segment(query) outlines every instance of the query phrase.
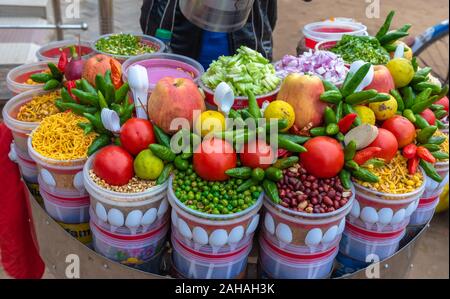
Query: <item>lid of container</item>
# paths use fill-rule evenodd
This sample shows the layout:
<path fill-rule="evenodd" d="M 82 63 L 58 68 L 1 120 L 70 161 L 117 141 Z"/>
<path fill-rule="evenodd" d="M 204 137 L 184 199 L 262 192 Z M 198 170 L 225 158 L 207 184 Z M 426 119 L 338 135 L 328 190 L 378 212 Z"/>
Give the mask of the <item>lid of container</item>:
<path fill-rule="evenodd" d="M 368 238 L 385 239 L 389 239 L 401 236 L 405 230 L 405 228 L 402 228 L 399 230 L 388 232 L 377 232 L 364 229 L 355 225 L 351 223 L 347 220 L 346 223 L 346 231 L 350 232 L 357 235 L 362 238 Z"/>
<path fill-rule="evenodd" d="M 161 28 L 159 28 L 156 30 L 155 37 L 163 39 L 168 39 L 169 41 L 172 37 L 172 32 L 168 30 Z"/>

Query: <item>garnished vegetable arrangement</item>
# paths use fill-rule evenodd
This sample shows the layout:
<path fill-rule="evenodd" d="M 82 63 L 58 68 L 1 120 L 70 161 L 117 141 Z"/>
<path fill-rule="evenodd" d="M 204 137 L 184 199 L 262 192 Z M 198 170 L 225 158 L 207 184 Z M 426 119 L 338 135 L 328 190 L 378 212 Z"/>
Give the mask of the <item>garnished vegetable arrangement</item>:
<path fill-rule="evenodd" d="M 147 44 L 142 41 L 140 37 L 132 34 L 119 33 L 104 37 L 98 40 L 95 45 L 96 49 L 102 52 L 115 55 L 131 56 L 144 54 L 149 53 L 153 53 L 157 51 L 154 46 Z"/>

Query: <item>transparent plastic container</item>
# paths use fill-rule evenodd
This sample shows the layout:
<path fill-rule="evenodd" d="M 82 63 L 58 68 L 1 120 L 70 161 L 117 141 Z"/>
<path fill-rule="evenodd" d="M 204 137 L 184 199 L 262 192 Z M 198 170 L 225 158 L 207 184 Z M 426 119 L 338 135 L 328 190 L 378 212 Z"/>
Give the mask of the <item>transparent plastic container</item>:
<path fill-rule="evenodd" d="M 178 240 L 172 235 L 172 245 L 173 249 L 172 256 L 173 264 L 179 274 L 185 278 L 194 279 L 232 279 L 239 276 L 243 272 L 246 270 L 248 255 L 250 253 L 252 246 L 252 242 L 247 243 L 247 245 L 234 252 L 223 254 L 207 254 L 198 252 L 188 247 Z"/>
<path fill-rule="evenodd" d="M 439 195 L 434 196 L 436 197 L 426 198 L 422 198 L 420 201 L 419 205 L 416 210 L 411 216 L 409 224 L 411 226 L 420 226 L 424 225 L 429 222 L 432 218 L 434 214 L 437 204 L 438 206 L 439 200 Z"/>
<path fill-rule="evenodd" d="M 233 250 L 246 237 L 253 235 L 259 223 L 259 211 L 262 205 L 263 199 L 263 192 L 255 204 L 243 211 L 236 213 L 224 215 L 219 215 L 209 214 L 193 210 L 184 205 L 175 195 L 172 188 L 172 176 L 169 180 L 168 197 L 169 202 L 172 208 L 172 222 L 173 230 L 177 230 L 181 236 L 180 239 L 186 244 L 196 243 L 192 248 L 197 248 L 201 247 L 203 251 L 218 252 L 222 250 L 228 252 Z"/>
<path fill-rule="evenodd" d="M 70 160 L 58 160 L 46 157 L 43 156 L 33 149 L 32 142 L 32 136 L 28 140 L 28 152 L 31 158 L 36 162 L 41 180 L 42 178 L 41 184 L 44 184 L 46 189 L 52 194 L 57 194 L 58 196 L 71 197 L 83 197 L 87 195 L 83 182 L 83 167 L 87 159 L 85 158 Z"/>
<path fill-rule="evenodd" d="M 307 253 L 322 252 L 336 246 L 336 241 L 340 239 L 342 233 L 345 227 L 345 217 L 350 212 L 355 196 L 354 187 L 351 188 L 352 195 L 344 206 L 337 210 L 329 213 L 323 213 L 317 214 L 295 211 L 276 204 L 266 197 L 264 201 L 264 216 L 263 223 L 265 234 L 273 236 L 271 238 L 277 246 L 285 250 L 300 253 Z"/>
<path fill-rule="evenodd" d="M 81 58 L 86 59 L 93 55 L 95 53 L 91 46 L 91 42 L 87 41 L 81 41 L 79 44 L 78 40 L 72 39 L 74 40 L 68 40 L 54 41 L 47 44 L 41 47 L 36 53 L 36 55 L 39 61 L 50 60 L 54 62 L 58 62 L 61 54 L 61 47 L 70 59 L 71 56 L 70 46 L 75 46 L 78 54 Z M 81 46 L 81 51 L 79 50 Z"/>
<path fill-rule="evenodd" d="M 332 276 L 332 278 L 336 278 L 351 274 L 361 269 L 363 269 L 369 266 L 371 264 L 365 262 L 359 261 L 345 255 L 339 252 L 336 257 L 335 262 L 335 267 Z"/>
<path fill-rule="evenodd" d="M 348 223 L 347 223 L 346 228 L 343 234 L 339 247 L 339 251 L 343 254 L 354 259 L 365 262 L 370 257 L 374 255 L 378 257 L 378 260 L 383 260 L 393 255 L 398 250 L 400 241 L 405 236 L 405 228 L 395 232 L 387 233 L 380 233 L 366 230 Z"/>
<path fill-rule="evenodd" d="M 444 162 L 438 162 L 434 165 L 437 172 L 443 179 L 440 183 L 435 181 L 428 177 L 427 176 L 425 190 L 423 194 L 423 197 L 431 197 L 439 193 L 439 195 L 442 191 L 444 187 L 449 181 L 449 162 L 448 160 Z"/>
<path fill-rule="evenodd" d="M 261 236 L 259 239 L 260 250 L 259 251 L 259 262 L 262 269 L 267 275 L 269 277 L 273 279 L 321 279 L 328 278 L 333 267 L 333 263 L 338 251 L 338 247 L 334 247 L 323 252 L 319 252 L 314 254 L 295 254 L 282 250 Z"/>
<path fill-rule="evenodd" d="M 47 64 L 53 61 L 46 60 L 48 61 L 43 61 L 32 63 L 22 65 L 12 69 L 8 73 L 6 79 L 8 89 L 15 95 L 28 91 L 33 90 L 42 90 L 44 83 L 34 84 L 35 85 L 25 83 L 28 78 L 33 74 L 42 72 L 48 69 Z"/>
<path fill-rule="evenodd" d="M 123 234 L 134 234 L 151 231 L 161 222 L 170 211 L 167 199 L 167 182 L 161 185 L 155 186 L 143 192 L 135 193 L 122 193 L 108 190 L 94 183 L 89 174 L 92 167 L 93 160 L 96 155 L 92 155 L 87 161 L 83 170 L 83 178 L 84 185 L 90 196 L 92 209 L 103 228 L 113 233 L 119 230 Z"/>
<path fill-rule="evenodd" d="M 152 36 L 136 33 L 131 33 L 127 32 L 124 34 L 132 34 L 140 38 L 140 41 L 155 48 L 157 50 L 153 53 L 163 53 L 165 50 L 165 44 L 160 40 Z M 138 55 L 134 56 L 122 55 L 116 55 L 104 52 L 101 51 L 96 48 L 96 44 L 99 40 L 103 38 L 107 38 L 112 35 L 116 35 L 118 33 L 111 33 L 113 34 L 108 34 L 102 35 L 96 39 L 91 43 L 91 47 L 95 52 L 109 56 L 114 58 L 120 62 L 121 63 L 123 63 L 128 59 L 132 57 L 136 57 Z"/>
<path fill-rule="evenodd" d="M 24 154 L 19 151 L 14 151 L 16 152 L 17 160 L 21 174 L 23 178 L 27 183 L 31 183 L 33 184 L 38 183 L 38 171 L 36 163 L 28 157 L 28 154 Z"/>
<path fill-rule="evenodd" d="M 70 198 L 50 193 L 52 192 L 46 189 L 46 185 L 42 183 L 42 179 L 39 175 L 38 180 L 39 186 L 39 190 L 44 202 L 45 209 L 50 216 L 57 221 L 69 224 L 76 224 L 89 222 L 89 196 L 74 198 Z"/>
<path fill-rule="evenodd" d="M 16 149 L 16 151 L 23 153 L 27 155 L 28 159 L 30 159 L 28 152 L 28 147 L 27 143 L 29 134 L 39 125 L 39 122 L 26 122 L 18 120 L 16 118 L 18 114 L 20 107 L 32 100 L 33 97 L 45 94 L 51 93 L 53 91 L 45 91 L 41 89 L 33 89 L 15 96 L 8 101 L 5 105 L 2 111 L 2 116 L 4 121 L 6 125 L 12 132 Z"/>
<path fill-rule="evenodd" d="M 93 246 L 95 251 L 104 256 L 112 260 L 128 266 L 146 271 L 158 269 L 161 262 L 161 257 L 155 258 L 163 249 L 170 226 L 167 221 L 154 229 L 143 234 L 135 235 L 131 236 L 112 233 L 103 229 L 91 219 L 90 223 L 93 239 Z"/>
<path fill-rule="evenodd" d="M 403 223 L 410 217 L 417 207 L 424 191 L 427 179 L 425 179 L 422 185 L 418 188 L 411 192 L 402 194 L 394 194 L 379 192 L 362 186 L 355 182 L 356 198 L 348 218 L 349 223 L 356 225 L 375 232 L 386 232 L 393 231 L 403 228 Z M 419 168 L 425 178 L 425 174 L 423 170 Z"/>
<path fill-rule="evenodd" d="M 360 23 L 353 22 L 333 21 L 325 21 L 319 22 L 310 23 L 304 26 L 303 31 L 305 46 L 311 49 L 314 49 L 317 43 L 320 42 L 330 40 L 340 40 L 343 35 L 355 35 L 357 36 L 368 35 L 366 26 Z"/>

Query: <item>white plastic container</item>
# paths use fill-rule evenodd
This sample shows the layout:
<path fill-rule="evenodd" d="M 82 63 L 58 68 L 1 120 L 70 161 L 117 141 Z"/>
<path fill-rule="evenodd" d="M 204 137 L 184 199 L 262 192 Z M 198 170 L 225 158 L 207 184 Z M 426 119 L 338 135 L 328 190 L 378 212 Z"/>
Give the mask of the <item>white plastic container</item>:
<path fill-rule="evenodd" d="M 364 35 L 368 35 L 366 26 L 360 23 L 353 22 L 337 21 L 324 21 L 322 22 L 316 22 L 305 25 L 303 29 L 304 39 L 307 48 L 314 49 L 317 43 L 322 41 L 331 40 L 340 40 L 344 34 L 349 35 L 355 35 L 359 36 Z"/>
<path fill-rule="evenodd" d="M 177 230 L 181 236 L 180 239 L 186 244 L 192 244 L 192 248 L 198 248 L 202 247 L 203 250 L 214 252 L 220 252 L 220 250 L 225 250 L 225 252 L 233 251 L 241 241 L 248 237 L 253 235 L 259 223 L 259 211 L 262 205 L 263 197 L 263 192 L 257 201 L 250 207 L 240 212 L 231 214 L 219 215 L 209 214 L 193 210 L 184 205 L 175 195 L 172 188 L 172 176 L 169 180 L 168 197 L 169 202 L 172 207 L 172 222 L 173 230 Z"/>
<path fill-rule="evenodd" d="M 444 162 L 438 162 L 434 165 L 437 172 L 443 179 L 440 183 L 435 181 L 428 177 L 426 179 L 426 185 L 425 190 L 422 196 L 424 198 L 428 198 L 433 196 L 437 194 L 438 195 L 441 193 L 444 187 L 449 181 L 449 162 L 448 160 Z"/>
<path fill-rule="evenodd" d="M 19 151 L 16 150 L 17 162 L 19 166 L 20 171 L 23 178 L 27 183 L 31 183 L 34 184 L 38 183 L 38 171 L 36 163 L 31 159 L 28 156 L 28 154 L 24 154 Z"/>
<path fill-rule="evenodd" d="M 264 234 L 269 235 L 271 240 L 279 247 L 292 252 L 306 254 L 325 251 L 334 247 L 340 238 L 345 226 L 345 217 L 350 211 L 354 202 L 355 194 L 353 186 L 351 190 L 352 195 L 344 206 L 333 212 L 316 214 L 295 211 L 273 203 L 270 199 L 265 198 L 264 203 L 264 218 L 263 222 L 264 228 Z"/>
<path fill-rule="evenodd" d="M 273 279 L 320 279 L 327 278 L 330 274 L 333 267 L 333 262 L 338 252 L 338 247 L 334 247 L 325 251 L 312 254 L 296 254 L 282 250 L 261 236 L 259 240 L 260 247 L 259 256 L 259 262 L 262 269 L 267 275 L 269 277 Z"/>
<path fill-rule="evenodd" d="M 354 182 L 356 193 L 356 199 L 349 215 L 347 218 L 349 223 L 376 232 L 388 232 L 397 231 L 404 228 L 404 222 L 409 220 L 409 218 L 416 209 L 418 205 L 426 186 L 426 178 L 422 185 L 412 192 L 403 194 L 392 194 L 379 192 L 362 186 Z M 420 169 L 425 179 L 425 174 L 421 168 Z"/>
<path fill-rule="evenodd" d="M 246 269 L 248 256 L 252 247 L 252 242 L 247 243 L 247 245 L 236 251 L 224 254 L 207 254 L 196 251 L 183 244 L 172 235 L 172 241 L 173 251 L 172 256 L 173 264 L 179 274 L 186 278 L 193 279 L 232 279 L 241 276 Z"/>
<path fill-rule="evenodd" d="M 419 203 L 419 205 L 416 210 L 411 216 L 409 224 L 411 226 L 419 226 L 424 225 L 429 222 L 432 218 L 434 214 L 437 204 L 438 206 L 439 200 L 439 195 L 429 198 L 422 198 Z"/>
<path fill-rule="evenodd" d="M 160 225 L 161 221 L 167 216 L 170 211 L 167 199 L 167 182 L 161 185 L 155 186 L 143 192 L 135 193 L 123 193 L 107 190 L 94 183 L 89 175 L 95 155 L 89 158 L 84 167 L 83 172 L 83 181 L 86 189 L 90 196 L 91 205 L 99 224 L 105 229 L 113 233 L 117 231 L 123 234 L 136 234 L 145 233 L 152 230 Z"/>
<path fill-rule="evenodd" d="M 36 57 L 41 61 L 50 60 L 58 63 L 61 53 L 60 49 L 63 48 L 69 58 L 71 57 L 70 50 L 66 47 L 75 46 L 77 51 L 80 57 L 79 45 L 81 46 L 81 58 L 86 59 L 93 55 L 95 52 L 91 47 L 91 43 L 88 41 L 82 41 L 79 43 L 78 40 L 72 39 L 74 40 L 70 40 L 54 41 L 49 43 L 41 47 L 36 53 Z"/>
<path fill-rule="evenodd" d="M 339 251 L 343 254 L 354 259 L 364 262 L 369 258 L 373 257 L 373 255 L 377 256 L 379 261 L 387 258 L 394 254 L 399 249 L 399 244 L 405 233 L 405 228 L 402 229 L 395 232 L 383 233 L 368 231 L 362 228 L 354 226 L 350 223 L 347 223 L 346 228 L 343 234 L 339 247 Z"/>
<path fill-rule="evenodd" d="M 108 258 L 119 263 L 140 269 L 145 270 L 149 268 L 155 268 L 157 265 L 149 265 L 149 263 L 159 263 L 161 259 L 153 259 L 162 249 L 166 240 L 167 235 L 170 226 L 168 221 L 167 221 L 154 229 L 143 234 L 133 235 L 123 235 L 109 232 L 103 229 L 91 219 L 90 223 L 93 239 L 93 246 L 95 251 Z"/>
<path fill-rule="evenodd" d="M 58 160 L 46 157 L 43 156 L 33 149 L 32 142 L 32 136 L 28 140 L 28 152 L 33 160 L 36 162 L 41 179 L 41 184 L 45 185 L 45 189 L 47 190 L 52 194 L 58 194 L 68 198 L 83 197 L 87 195 L 83 182 L 83 167 L 87 159 L 88 158 L 84 158 L 72 160 Z"/>
<path fill-rule="evenodd" d="M 71 224 L 76 224 L 89 222 L 89 197 L 87 196 L 75 198 L 69 198 L 58 195 L 53 194 L 48 190 L 46 189 L 46 185 L 42 183 L 42 179 L 39 175 L 38 181 L 40 185 L 39 190 L 44 202 L 45 209 L 50 216 L 57 221 L 64 223 Z"/>
<path fill-rule="evenodd" d="M 42 90 L 44 83 L 34 84 L 27 84 L 25 83 L 31 74 L 40 73 L 48 69 L 48 63 L 53 61 L 45 60 L 47 61 L 42 61 L 33 63 L 25 64 L 12 69 L 8 73 L 6 79 L 8 89 L 15 95 L 28 91 L 33 90 Z"/>

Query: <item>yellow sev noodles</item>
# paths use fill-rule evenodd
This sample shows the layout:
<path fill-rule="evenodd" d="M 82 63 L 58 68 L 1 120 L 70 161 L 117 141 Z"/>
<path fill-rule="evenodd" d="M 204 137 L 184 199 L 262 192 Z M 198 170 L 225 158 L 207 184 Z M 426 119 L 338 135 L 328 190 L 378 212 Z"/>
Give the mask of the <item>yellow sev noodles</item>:
<path fill-rule="evenodd" d="M 27 122 L 40 122 L 44 118 L 51 115 L 58 113 L 59 109 L 55 105 L 55 101 L 59 96 L 59 92 L 55 91 L 47 94 L 38 95 L 33 97 L 30 101 L 21 106 L 17 115 L 17 120 Z"/>
<path fill-rule="evenodd" d="M 46 157 L 58 160 L 73 160 L 87 157 L 87 152 L 88 148 L 96 137 L 97 133 L 91 133 L 85 136 L 83 130 L 76 124 L 89 121 L 85 118 L 74 114 L 70 112 L 65 112 L 52 115 L 44 119 L 32 134 L 32 146 L 38 153 Z"/>

